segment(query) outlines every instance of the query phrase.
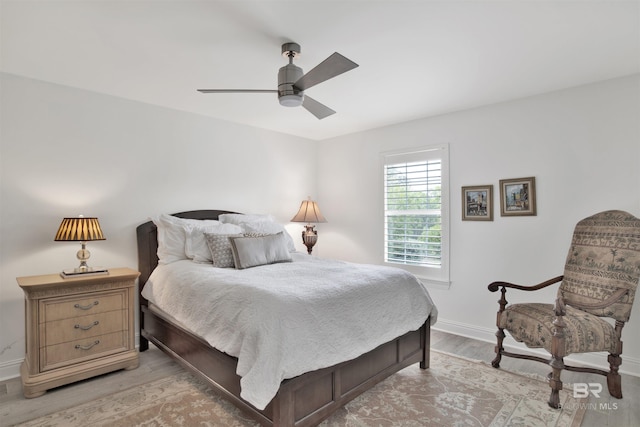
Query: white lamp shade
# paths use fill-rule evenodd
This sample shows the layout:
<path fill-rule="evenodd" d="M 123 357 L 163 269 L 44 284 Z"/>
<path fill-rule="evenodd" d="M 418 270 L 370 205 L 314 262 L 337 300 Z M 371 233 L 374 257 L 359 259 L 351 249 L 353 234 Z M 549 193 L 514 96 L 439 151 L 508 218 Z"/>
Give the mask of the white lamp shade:
<path fill-rule="evenodd" d="M 302 201 L 300 208 L 298 212 L 291 220 L 293 222 L 316 223 L 322 223 L 327 221 L 320 211 L 317 203 L 309 198 L 310 199 Z"/>

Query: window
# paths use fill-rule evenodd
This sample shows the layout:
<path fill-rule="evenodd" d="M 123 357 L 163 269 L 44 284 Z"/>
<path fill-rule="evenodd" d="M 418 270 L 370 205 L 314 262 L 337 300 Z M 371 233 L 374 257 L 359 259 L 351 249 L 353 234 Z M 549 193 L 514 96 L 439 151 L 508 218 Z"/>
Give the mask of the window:
<path fill-rule="evenodd" d="M 449 278 L 448 259 L 449 236 L 448 205 L 448 145 L 442 145 L 387 153 L 383 153 L 384 181 L 384 226 L 385 230 L 384 249 L 384 262 L 406 269 L 419 277 L 448 287 Z"/>

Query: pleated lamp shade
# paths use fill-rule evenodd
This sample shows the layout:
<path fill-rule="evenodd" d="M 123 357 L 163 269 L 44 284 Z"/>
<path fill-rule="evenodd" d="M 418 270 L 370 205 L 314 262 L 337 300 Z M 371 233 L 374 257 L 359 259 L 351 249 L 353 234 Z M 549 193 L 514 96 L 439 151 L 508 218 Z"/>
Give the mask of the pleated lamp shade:
<path fill-rule="evenodd" d="M 99 240 L 106 240 L 101 229 L 98 218 L 92 217 L 76 217 L 72 218 L 64 218 L 58 230 L 54 240 L 57 241 L 78 241 L 83 242 Z"/>
<path fill-rule="evenodd" d="M 298 212 L 291 220 L 293 222 L 318 223 L 323 223 L 327 221 L 322 214 L 319 209 L 317 203 L 309 198 L 309 199 L 302 201 L 300 208 Z"/>

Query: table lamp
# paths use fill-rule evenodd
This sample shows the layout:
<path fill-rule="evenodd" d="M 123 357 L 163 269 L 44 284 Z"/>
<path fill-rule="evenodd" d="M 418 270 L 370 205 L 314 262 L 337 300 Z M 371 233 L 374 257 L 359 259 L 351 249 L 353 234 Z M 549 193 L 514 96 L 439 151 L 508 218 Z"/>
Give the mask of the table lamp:
<path fill-rule="evenodd" d="M 81 249 L 76 253 L 77 257 L 80 261 L 80 265 L 76 269 L 63 270 L 62 276 L 71 276 L 89 273 L 107 273 L 107 270 L 103 268 L 92 268 L 87 265 L 87 261 L 90 257 L 90 253 L 86 248 L 87 241 L 106 240 L 104 236 L 97 218 L 80 216 L 73 218 L 64 218 L 61 223 L 54 240 L 57 241 L 70 241 L 81 242 Z"/>
<path fill-rule="evenodd" d="M 291 222 L 306 222 L 307 224 L 304 231 L 302 231 L 302 238 L 303 242 L 307 248 L 308 254 L 312 254 L 312 247 L 316 244 L 318 236 L 317 235 L 317 231 L 313 228 L 315 227 L 312 223 L 328 222 L 322 215 L 316 202 L 309 197 L 307 200 L 302 201 L 300 208 L 297 214 L 292 218 Z"/>

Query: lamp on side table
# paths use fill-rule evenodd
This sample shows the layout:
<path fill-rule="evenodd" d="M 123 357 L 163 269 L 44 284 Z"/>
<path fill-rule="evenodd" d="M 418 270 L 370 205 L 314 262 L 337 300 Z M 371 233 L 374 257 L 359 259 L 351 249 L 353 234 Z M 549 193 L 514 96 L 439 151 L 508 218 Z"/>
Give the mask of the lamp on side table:
<path fill-rule="evenodd" d="M 77 253 L 77 257 L 80 261 L 80 265 L 74 269 L 66 270 L 62 271 L 62 276 L 65 277 L 90 273 L 98 274 L 103 273 L 107 273 L 107 270 L 103 268 L 92 268 L 87 265 L 87 261 L 90 257 L 90 253 L 86 248 L 87 241 L 106 240 L 101 229 L 98 218 L 79 216 L 80 217 L 64 218 L 62 221 L 54 239 L 56 241 L 70 241 L 81 242 L 81 248 Z"/>
<path fill-rule="evenodd" d="M 300 208 L 297 214 L 292 218 L 291 222 L 301 222 L 306 223 L 304 232 L 302 230 L 302 239 L 307 249 L 308 254 L 312 254 L 312 247 L 316 244 L 318 237 L 317 232 L 314 228 L 315 226 L 311 223 L 322 223 L 327 221 L 320 211 L 316 202 L 309 197 L 307 200 L 302 201 Z"/>

